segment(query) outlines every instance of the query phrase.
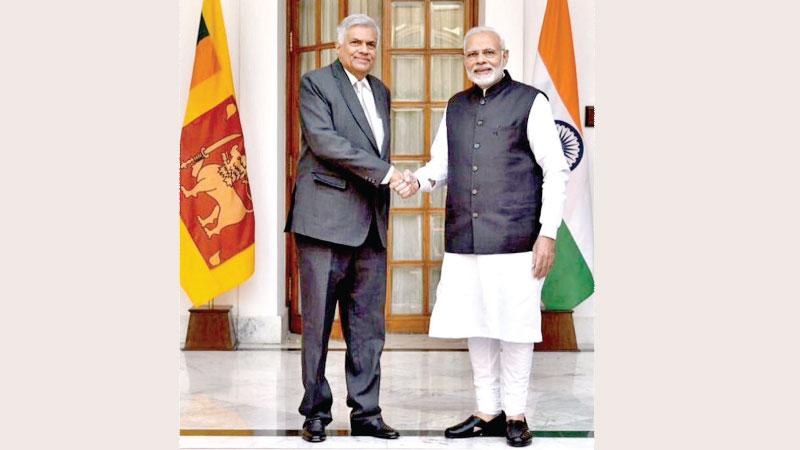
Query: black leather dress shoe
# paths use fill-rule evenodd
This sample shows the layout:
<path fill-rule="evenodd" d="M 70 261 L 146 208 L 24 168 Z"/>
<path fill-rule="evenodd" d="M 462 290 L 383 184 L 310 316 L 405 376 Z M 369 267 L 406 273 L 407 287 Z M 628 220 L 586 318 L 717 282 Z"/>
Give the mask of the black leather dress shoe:
<path fill-rule="evenodd" d="M 302 438 L 309 442 L 323 442 L 326 438 L 325 427 L 321 419 L 309 419 L 304 422 L 303 429 Z"/>
<path fill-rule="evenodd" d="M 445 432 L 445 437 L 450 438 L 464 438 L 482 436 L 505 436 L 506 432 L 505 428 L 506 422 L 506 414 L 502 411 L 494 418 L 489 423 L 476 416 L 471 416 L 462 422 L 446 429 Z"/>
<path fill-rule="evenodd" d="M 385 439 L 396 439 L 399 437 L 399 433 L 391 427 L 386 424 L 380 416 L 371 420 L 364 422 L 351 422 L 351 436 L 370 436 Z"/>
<path fill-rule="evenodd" d="M 532 435 L 528 427 L 527 422 L 524 418 L 523 420 L 509 420 L 506 427 L 506 438 L 508 445 L 515 447 L 522 447 L 530 445 L 532 442 Z"/>

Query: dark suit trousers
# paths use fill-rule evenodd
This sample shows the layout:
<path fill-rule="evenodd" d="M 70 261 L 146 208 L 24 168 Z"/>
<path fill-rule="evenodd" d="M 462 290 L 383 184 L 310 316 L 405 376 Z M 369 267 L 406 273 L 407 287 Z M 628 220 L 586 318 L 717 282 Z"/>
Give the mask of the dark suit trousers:
<path fill-rule="evenodd" d="M 305 393 L 298 411 L 308 418 L 320 418 L 326 425 L 332 421 L 331 408 L 333 400 L 329 384 L 325 377 L 327 350 L 338 299 L 341 325 L 347 348 L 345 366 L 347 393 L 347 405 L 352 408 L 350 421 L 359 422 L 379 416 L 380 359 L 384 345 L 385 336 L 386 250 L 382 246 L 373 220 L 367 239 L 361 246 L 353 247 L 335 244 L 295 234 L 299 261 L 301 292 L 301 311 L 303 323 L 302 344 L 302 379 Z"/>

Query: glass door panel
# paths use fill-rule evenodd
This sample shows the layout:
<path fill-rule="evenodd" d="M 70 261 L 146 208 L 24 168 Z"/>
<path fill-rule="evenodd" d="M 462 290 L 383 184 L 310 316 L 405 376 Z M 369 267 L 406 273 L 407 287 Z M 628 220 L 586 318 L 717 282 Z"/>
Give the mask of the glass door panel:
<path fill-rule="evenodd" d="M 433 191 L 430 195 L 431 196 L 430 205 L 431 208 L 446 208 L 446 200 L 447 186 L 443 186 Z"/>
<path fill-rule="evenodd" d="M 441 119 L 442 119 L 445 109 L 446 108 L 434 108 L 436 107 L 430 109 L 431 139 L 431 143 L 439 129 Z"/>
<path fill-rule="evenodd" d="M 423 251 L 422 247 L 422 214 L 416 214 L 394 213 L 391 218 L 392 232 L 392 242 L 391 249 L 393 261 L 418 261 L 422 260 Z"/>
<path fill-rule="evenodd" d="M 321 5 L 321 42 L 325 43 L 337 41 L 337 28 L 339 21 L 339 4 L 338 0 L 322 0 Z"/>
<path fill-rule="evenodd" d="M 460 55 L 432 55 L 431 60 L 431 101 L 447 101 L 455 94 L 464 89 L 464 78 L 465 72 L 463 64 L 463 57 Z"/>
<path fill-rule="evenodd" d="M 431 48 L 463 48 L 464 24 L 464 5 L 462 1 L 433 1 L 430 3 L 431 23 Z"/>
<path fill-rule="evenodd" d="M 300 46 L 305 46 L 314 45 L 316 42 L 316 0 L 299 0 L 299 42 Z"/>
<path fill-rule="evenodd" d="M 429 279 L 428 296 L 429 300 L 428 307 L 428 314 L 432 313 L 436 300 L 436 293 L 441 273 L 441 267 L 431 267 L 429 270 Z"/>
<path fill-rule="evenodd" d="M 392 108 L 391 114 L 392 136 L 392 155 L 412 155 L 423 156 L 425 152 L 424 147 L 424 116 L 422 108 Z"/>
<path fill-rule="evenodd" d="M 429 220 L 430 228 L 429 234 L 430 238 L 429 251 L 429 259 L 433 261 L 441 261 L 443 257 L 445 245 L 444 238 L 444 214 L 438 213 L 432 213 Z"/>
<path fill-rule="evenodd" d="M 395 101 L 423 101 L 425 93 L 424 60 L 422 55 L 394 55 L 392 58 L 392 99 Z"/>
<path fill-rule="evenodd" d="M 421 267 L 396 267 L 392 269 L 392 282 L 391 315 L 417 315 L 423 313 L 423 297 L 422 293 L 423 285 L 423 272 Z"/>
<path fill-rule="evenodd" d="M 394 1 L 392 4 L 392 15 L 391 42 L 392 48 L 423 48 L 425 40 L 425 18 L 424 3 L 421 1 Z"/>
<path fill-rule="evenodd" d="M 306 72 L 316 69 L 316 52 L 312 51 L 308 51 L 300 54 L 300 71 L 299 73 L 301 78 Z"/>

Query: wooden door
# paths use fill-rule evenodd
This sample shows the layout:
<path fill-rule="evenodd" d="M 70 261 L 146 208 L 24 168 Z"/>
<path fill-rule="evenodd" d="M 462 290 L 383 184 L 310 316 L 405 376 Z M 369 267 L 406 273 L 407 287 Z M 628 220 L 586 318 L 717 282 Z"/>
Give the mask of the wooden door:
<path fill-rule="evenodd" d="M 477 23 L 477 2 L 473 0 L 291 0 L 288 11 L 287 115 L 292 118 L 287 123 L 287 209 L 294 180 L 294 173 L 300 147 L 299 106 L 299 78 L 306 71 L 327 65 L 335 59 L 336 25 L 348 14 L 364 12 L 381 25 L 381 43 L 373 74 L 380 77 L 391 90 L 392 161 L 397 170 L 416 169 L 429 160 L 431 143 L 448 99 L 454 94 L 470 86 L 463 69 L 463 34 Z M 444 248 L 444 189 L 431 194 L 424 193 L 405 200 L 393 194 L 390 212 L 387 287 L 387 332 L 426 333 L 435 298 Z M 301 332 L 300 301 L 297 264 L 293 239 L 287 236 L 287 304 L 290 309 L 290 331 Z M 334 327 L 334 337 L 341 337 L 338 322 Z"/>

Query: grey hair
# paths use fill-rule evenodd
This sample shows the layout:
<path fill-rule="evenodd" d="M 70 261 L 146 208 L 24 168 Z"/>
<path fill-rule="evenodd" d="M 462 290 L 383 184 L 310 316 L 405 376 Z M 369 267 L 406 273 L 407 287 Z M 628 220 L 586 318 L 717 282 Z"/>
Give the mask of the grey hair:
<path fill-rule="evenodd" d="M 377 38 L 377 42 L 380 42 L 380 30 L 376 22 L 372 18 L 365 14 L 352 14 L 346 17 L 337 27 L 337 37 L 339 45 L 344 43 L 346 33 L 351 27 L 358 26 L 367 26 L 374 29 L 376 32 Z"/>
<path fill-rule="evenodd" d="M 505 41 L 504 39 L 497 30 L 491 27 L 487 26 L 479 26 L 471 28 L 465 35 L 464 40 L 464 49 L 465 53 L 468 39 L 472 36 L 479 33 L 486 33 L 486 32 L 495 34 L 498 38 L 500 42 L 500 50 L 504 51 L 506 50 Z"/>

